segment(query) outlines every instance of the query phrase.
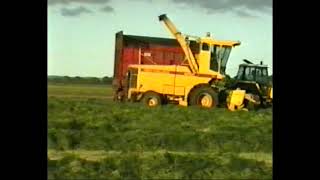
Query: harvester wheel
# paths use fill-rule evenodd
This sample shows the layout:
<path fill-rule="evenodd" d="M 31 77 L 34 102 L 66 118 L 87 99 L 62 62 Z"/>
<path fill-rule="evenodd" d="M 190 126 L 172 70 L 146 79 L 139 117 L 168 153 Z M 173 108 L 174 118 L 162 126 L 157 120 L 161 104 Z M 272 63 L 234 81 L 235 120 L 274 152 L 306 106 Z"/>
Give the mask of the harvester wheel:
<path fill-rule="evenodd" d="M 157 93 L 153 92 L 146 92 L 143 97 L 142 102 L 146 105 L 150 107 L 154 107 L 158 106 L 162 104 L 162 100 L 161 96 Z"/>
<path fill-rule="evenodd" d="M 203 86 L 195 89 L 190 93 L 189 100 L 189 104 L 191 105 L 198 106 L 206 108 L 213 108 L 217 106 L 218 104 L 218 95 L 211 87 Z"/>

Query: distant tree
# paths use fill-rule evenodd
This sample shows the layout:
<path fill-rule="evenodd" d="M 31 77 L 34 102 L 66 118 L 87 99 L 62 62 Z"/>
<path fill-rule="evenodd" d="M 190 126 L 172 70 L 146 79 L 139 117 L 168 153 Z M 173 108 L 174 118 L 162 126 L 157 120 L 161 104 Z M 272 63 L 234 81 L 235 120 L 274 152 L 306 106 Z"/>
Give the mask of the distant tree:
<path fill-rule="evenodd" d="M 64 83 L 67 83 L 71 81 L 71 77 L 67 76 L 62 76 L 64 77 L 60 80 Z"/>
<path fill-rule="evenodd" d="M 100 79 L 96 77 L 93 77 L 89 79 L 89 82 L 93 84 L 100 84 Z"/>
<path fill-rule="evenodd" d="M 106 76 L 102 78 L 102 83 L 105 84 L 111 84 L 112 83 L 112 79 L 113 78 Z"/>

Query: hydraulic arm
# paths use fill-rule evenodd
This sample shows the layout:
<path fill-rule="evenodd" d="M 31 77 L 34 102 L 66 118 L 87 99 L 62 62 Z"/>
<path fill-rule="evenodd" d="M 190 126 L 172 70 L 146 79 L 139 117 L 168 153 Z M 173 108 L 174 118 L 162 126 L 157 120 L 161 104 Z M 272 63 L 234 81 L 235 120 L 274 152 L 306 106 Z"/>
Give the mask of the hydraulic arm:
<path fill-rule="evenodd" d="M 165 24 L 167 28 L 175 38 L 176 38 L 184 52 L 186 57 L 188 61 L 188 63 L 192 72 L 193 73 L 195 74 L 199 72 L 199 68 L 194 56 L 189 46 L 189 44 L 186 39 L 186 35 L 185 37 L 181 32 L 179 32 L 175 26 L 166 15 L 167 14 L 163 14 L 159 16 L 159 21 L 161 21 Z"/>

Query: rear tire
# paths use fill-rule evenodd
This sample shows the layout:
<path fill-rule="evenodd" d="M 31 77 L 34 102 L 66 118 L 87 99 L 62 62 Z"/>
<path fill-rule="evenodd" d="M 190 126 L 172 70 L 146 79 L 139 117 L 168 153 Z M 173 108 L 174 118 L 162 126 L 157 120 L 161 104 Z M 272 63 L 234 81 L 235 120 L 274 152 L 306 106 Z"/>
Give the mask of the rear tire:
<path fill-rule="evenodd" d="M 155 92 L 146 92 L 143 97 L 142 100 L 142 101 L 146 106 L 151 107 L 155 107 L 159 106 L 163 104 L 163 101 L 161 95 Z"/>
<path fill-rule="evenodd" d="M 191 91 L 189 97 L 189 104 L 193 106 L 197 106 L 205 108 L 214 108 L 218 106 L 218 95 L 211 87 L 207 86 L 201 86 Z"/>

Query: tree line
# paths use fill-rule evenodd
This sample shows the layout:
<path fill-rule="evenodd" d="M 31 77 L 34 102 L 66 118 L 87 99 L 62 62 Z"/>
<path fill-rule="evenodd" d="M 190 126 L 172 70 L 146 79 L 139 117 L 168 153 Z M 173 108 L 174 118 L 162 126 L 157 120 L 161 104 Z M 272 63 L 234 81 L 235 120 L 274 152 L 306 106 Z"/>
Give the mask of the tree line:
<path fill-rule="evenodd" d="M 47 81 L 49 83 L 54 83 L 71 84 L 112 84 L 112 82 L 113 78 L 111 77 L 106 76 L 101 78 L 95 77 L 81 77 L 77 76 L 73 77 L 67 76 L 48 76 Z"/>

